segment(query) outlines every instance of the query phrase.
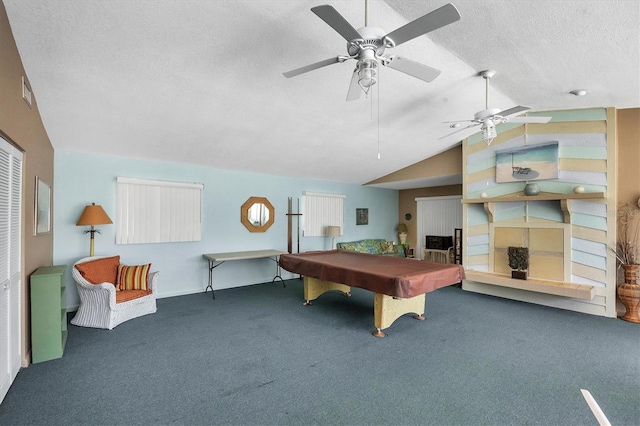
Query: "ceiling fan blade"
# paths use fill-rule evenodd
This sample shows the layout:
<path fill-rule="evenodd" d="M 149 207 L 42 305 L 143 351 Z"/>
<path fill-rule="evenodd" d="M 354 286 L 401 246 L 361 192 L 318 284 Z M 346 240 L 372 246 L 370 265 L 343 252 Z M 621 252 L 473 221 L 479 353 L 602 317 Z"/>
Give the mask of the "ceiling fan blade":
<path fill-rule="evenodd" d="M 399 56 L 393 55 L 383 62 L 383 64 L 391 68 L 427 82 L 431 82 L 440 75 L 441 71 L 411 60 Z"/>
<path fill-rule="evenodd" d="M 469 122 L 473 122 L 479 124 L 481 124 L 475 120 L 453 120 L 455 121 L 451 121 L 441 122 L 444 124 L 460 123 Z"/>
<path fill-rule="evenodd" d="M 362 37 L 345 18 L 330 5 L 322 5 L 311 8 L 312 13 L 313 12 L 336 31 L 347 41 L 351 41 L 355 39 L 361 39 Z"/>
<path fill-rule="evenodd" d="M 339 56 L 334 58 L 330 58 L 322 61 L 311 64 L 283 73 L 284 77 L 290 78 L 313 70 L 333 64 L 337 63 L 344 62 L 344 57 Z"/>
<path fill-rule="evenodd" d="M 346 100 L 350 101 L 359 99 L 362 91 L 358 83 L 358 68 L 356 67 L 352 75 L 351 81 L 350 83 Z"/>
<path fill-rule="evenodd" d="M 548 123 L 551 119 L 551 117 L 514 117 L 508 119 L 508 122 L 513 123 Z"/>
<path fill-rule="evenodd" d="M 460 19 L 460 14 L 454 5 L 449 3 L 397 29 L 386 35 L 383 39 L 386 46 L 389 47 L 397 46 L 405 42 L 422 35 L 457 21 Z"/>
<path fill-rule="evenodd" d="M 532 108 L 527 106 L 520 106 L 522 105 L 505 110 L 501 111 L 494 115 L 498 115 L 503 117 L 507 117 L 513 115 L 515 115 L 528 110 Z"/>
<path fill-rule="evenodd" d="M 442 137 L 438 138 L 438 140 L 444 139 L 449 137 L 453 135 L 469 129 L 480 125 L 480 123 L 474 123 L 467 126 L 457 130 Z M 470 135 L 474 133 L 478 131 L 476 130 L 469 134 Z"/>

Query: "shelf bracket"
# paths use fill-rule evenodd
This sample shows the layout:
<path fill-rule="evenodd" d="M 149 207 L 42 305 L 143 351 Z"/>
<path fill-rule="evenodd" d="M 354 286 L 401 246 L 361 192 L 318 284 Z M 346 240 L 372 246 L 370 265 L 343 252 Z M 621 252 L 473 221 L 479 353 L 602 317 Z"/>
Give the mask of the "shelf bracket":
<path fill-rule="evenodd" d="M 564 219 L 564 223 L 569 224 L 571 223 L 571 204 L 572 200 L 570 199 L 563 199 L 561 200 L 560 201 L 560 205 L 563 213 Z"/>
<path fill-rule="evenodd" d="M 489 223 L 493 223 L 494 221 L 494 217 L 495 203 L 493 202 L 485 202 L 483 205 L 486 213 L 488 217 L 488 221 Z"/>

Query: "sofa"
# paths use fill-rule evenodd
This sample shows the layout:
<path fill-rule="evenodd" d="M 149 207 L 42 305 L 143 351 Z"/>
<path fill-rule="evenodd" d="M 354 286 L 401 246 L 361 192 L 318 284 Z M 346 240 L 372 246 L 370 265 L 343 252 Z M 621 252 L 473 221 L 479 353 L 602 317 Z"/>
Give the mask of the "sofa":
<path fill-rule="evenodd" d="M 130 266 L 120 263 L 120 256 L 94 256 L 81 259 L 74 264 L 72 275 L 76 282 L 80 301 L 79 308 L 71 323 L 77 326 L 100 328 L 110 330 L 123 322 L 145 315 L 155 313 L 157 309 L 156 300 L 158 272 L 149 272 L 151 264 Z"/>
<path fill-rule="evenodd" d="M 365 239 L 361 240 L 348 242 L 340 242 L 336 244 L 337 249 L 340 250 L 364 253 L 379 255 L 389 256 L 406 257 L 403 246 L 394 244 L 393 242 L 382 239 Z"/>

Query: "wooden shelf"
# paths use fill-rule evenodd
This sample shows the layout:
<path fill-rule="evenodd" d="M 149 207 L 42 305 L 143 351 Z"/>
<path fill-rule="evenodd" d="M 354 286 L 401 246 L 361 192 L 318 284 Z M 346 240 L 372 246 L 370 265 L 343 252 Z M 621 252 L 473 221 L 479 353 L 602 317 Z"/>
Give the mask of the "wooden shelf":
<path fill-rule="evenodd" d="M 564 223 L 571 224 L 571 201 L 578 199 L 602 199 L 606 197 L 606 192 L 594 192 L 596 193 L 565 194 L 547 193 L 543 193 L 533 196 L 528 196 L 522 193 L 517 193 L 498 197 L 471 199 L 463 199 L 461 203 L 472 204 L 483 204 L 484 209 L 488 216 L 489 222 L 493 223 L 494 219 L 494 207 L 496 203 L 505 202 L 525 202 L 548 201 L 559 201 L 564 218 Z"/>
<path fill-rule="evenodd" d="M 477 271 L 466 270 L 466 280 L 474 281 L 482 283 L 511 288 L 566 297 L 575 298 L 586 300 L 592 300 L 595 296 L 595 286 L 572 283 L 553 281 L 531 278 L 524 280 L 512 279 L 507 275 Z"/>
<path fill-rule="evenodd" d="M 565 194 L 547 193 L 543 193 L 533 196 L 528 196 L 521 193 L 516 193 L 498 197 L 470 199 L 463 199 L 461 203 L 472 204 L 478 204 L 502 202 L 536 201 L 556 201 L 578 199 L 597 199 L 606 197 L 606 192 L 594 192 L 596 193 Z"/>

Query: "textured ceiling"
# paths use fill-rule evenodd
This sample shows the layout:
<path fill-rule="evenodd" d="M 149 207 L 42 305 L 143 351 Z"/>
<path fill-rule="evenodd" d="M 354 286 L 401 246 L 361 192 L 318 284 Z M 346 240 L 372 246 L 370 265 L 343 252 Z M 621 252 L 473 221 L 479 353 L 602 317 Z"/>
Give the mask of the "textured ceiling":
<path fill-rule="evenodd" d="M 443 71 L 431 84 L 383 67 L 375 95 L 352 102 L 345 101 L 354 61 L 336 64 L 287 80 L 281 72 L 346 53 L 346 41 L 309 9 L 328 1 L 356 28 L 364 26 L 364 1 L 298 0 L 243 1 L 165 0 L 144 1 L 86 0 L 2 0 L 41 114 L 54 148 L 207 165 L 213 167 L 363 184 L 441 152 L 460 142 L 454 138 L 438 139 L 452 131 L 442 121 L 469 119 L 485 105 L 485 86 L 477 71 L 490 68 L 498 71 L 489 88 L 489 107 L 504 109 L 520 104 L 541 110 L 615 106 L 619 108 L 640 107 L 640 1 L 579 1 L 464 0 L 454 1 L 462 20 L 393 48 L 394 52 Z M 444 1 L 422 0 L 369 1 L 369 25 L 382 28 L 387 33 L 443 5 Z M 569 91 L 584 88 L 591 92 L 585 97 L 574 97 Z"/>

